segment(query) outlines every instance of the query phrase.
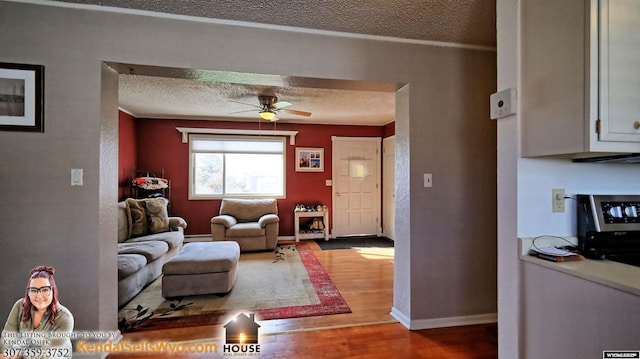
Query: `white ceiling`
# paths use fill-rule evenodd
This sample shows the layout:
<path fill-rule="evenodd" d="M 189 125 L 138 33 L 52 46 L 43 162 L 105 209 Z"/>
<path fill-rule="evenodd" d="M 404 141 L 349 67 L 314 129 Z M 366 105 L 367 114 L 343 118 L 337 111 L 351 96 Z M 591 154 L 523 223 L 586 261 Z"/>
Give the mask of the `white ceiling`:
<path fill-rule="evenodd" d="M 282 122 L 371 125 L 382 125 L 395 120 L 395 91 L 403 84 L 362 83 L 276 76 L 134 66 L 125 64 L 109 64 L 120 73 L 120 104 L 123 109 L 138 118 L 160 118 L 256 120 L 258 110 L 239 113 L 234 112 L 254 109 L 250 105 L 259 106 L 257 95 L 274 95 L 293 104 L 289 109 L 313 112 L 311 117 L 296 116 L 280 111 L 278 116 Z M 495 0 L 325 0 L 321 1 L 303 0 L 272 0 L 268 1 L 244 0 L 193 0 L 189 1 L 127 0 L 64 0 L 65 5 L 97 9 L 115 8 L 265 24 L 396 38 L 405 41 L 433 41 L 492 48 L 496 45 L 495 14 Z"/>
<path fill-rule="evenodd" d="M 119 96 L 121 108 L 138 118 L 199 119 L 241 121 L 254 121 L 258 118 L 259 104 L 258 95 L 276 96 L 280 100 L 293 103 L 282 111 L 278 111 L 278 121 L 315 124 L 383 125 L 393 121 L 395 116 L 395 92 L 400 88 L 401 84 L 319 79 L 270 75 L 195 70 L 186 70 L 111 63 L 110 66 L 120 73 Z M 311 112 L 312 116 L 308 117 L 288 113 L 287 109 Z"/>

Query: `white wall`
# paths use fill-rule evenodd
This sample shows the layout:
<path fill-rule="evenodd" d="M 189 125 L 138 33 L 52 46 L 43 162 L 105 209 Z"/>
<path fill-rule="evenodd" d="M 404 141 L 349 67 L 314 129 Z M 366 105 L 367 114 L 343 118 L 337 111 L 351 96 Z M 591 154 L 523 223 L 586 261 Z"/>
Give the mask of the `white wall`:
<path fill-rule="evenodd" d="M 569 321 L 570 335 L 565 326 L 548 325 L 539 321 L 530 320 L 532 313 L 551 307 L 571 312 L 567 316 L 578 318 L 585 313 L 575 296 L 568 297 L 559 296 L 540 305 L 536 304 L 539 293 L 531 289 L 531 283 L 539 283 L 537 278 L 526 277 L 531 274 L 538 275 L 540 271 L 529 269 L 525 274 L 518 258 L 517 238 L 547 234 L 554 235 L 576 235 L 575 220 L 575 200 L 566 200 L 566 213 L 551 213 L 551 189 L 556 188 L 565 188 L 567 196 L 582 193 L 640 193 L 638 184 L 640 165 L 574 163 L 566 159 L 519 158 L 520 145 L 519 114 L 498 120 L 498 247 L 499 357 L 504 358 L 533 358 L 548 357 L 532 347 L 548 345 L 543 338 L 564 338 L 569 335 L 574 341 L 559 341 L 556 353 L 573 353 L 570 349 L 579 346 L 590 347 L 596 338 L 593 330 L 583 326 L 579 320 Z M 498 89 L 520 86 L 520 29 L 519 12 L 521 0 L 497 0 L 498 72 Z M 594 292 L 588 301 L 605 302 L 598 310 L 606 310 L 608 305 L 612 307 L 612 317 L 621 318 L 615 307 L 619 305 L 618 295 L 609 298 Z M 592 292 L 583 289 L 582 296 L 589 297 Z M 621 328 L 607 327 L 614 332 L 625 330 Z M 590 287 L 585 284 L 574 284 L 582 288 Z"/>
<path fill-rule="evenodd" d="M 566 213 L 551 213 L 551 189 L 556 188 L 564 188 L 567 196 L 595 193 L 604 194 L 640 194 L 640 165 L 624 164 L 575 163 L 565 159 L 519 159 L 518 168 L 518 214 L 518 236 L 523 237 L 530 237 L 547 234 L 576 236 L 576 201 L 571 199 L 565 201 Z"/>
<path fill-rule="evenodd" d="M 518 112 L 514 115 L 497 120 L 497 156 L 498 168 L 497 187 L 498 191 L 497 200 L 498 204 L 497 212 L 498 294 L 498 353 L 500 358 L 518 358 L 520 340 L 519 335 L 519 326 L 520 322 L 519 313 L 519 266 L 517 256 L 513 255 L 517 253 L 518 215 L 518 177 L 519 131 L 518 126 L 519 116 Z M 519 81 L 518 48 L 518 0 L 497 0 L 496 5 L 497 49 L 497 89 L 518 88 Z"/>
<path fill-rule="evenodd" d="M 394 308 L 410 327 L 423 320 L 445 319 L 437 323 L 447 325 L 449 317 L 464 322 L 464 318 L 496 314 L 495 219 L 496 197 L 495 123 L 488 119 L 488 95 L 495 91 L 495 52 L 286 31 L 217 24 L 213 22 L 64 8 L 70 4 L 57 3 L 53 6 L 2 1 L 0 5 L 0 42 L 2 61 L 45 65 L 45 133 L 0 133 L 0 217 L 6 220 L 0 228 L 2 245 L 0 317 L 5 317 L 12 303 L 23 292 L 27 269 L 42 262 L 57 266 L 62 302 L 74 312 L 78 329 L 116 329 L 116 226 L 117 176 L 115 78 L 102 68 L 103 61 L 162 66 L 339 79 L 407 83 L 405 115 L 397 120 L 398 161 L 407 164 L 398 172 L 403 193 L 397 197 L 412 200 L 396 205 L 399 255 L 396 259 Z M 70 187 L 70 168 L 85 168 L 85 186 Z M 421 186 L 423 173 L 433 173 L 434 187 L 428 190 Z M 469 213 L 469 204 L 481 204 L 482 209 Z"/>

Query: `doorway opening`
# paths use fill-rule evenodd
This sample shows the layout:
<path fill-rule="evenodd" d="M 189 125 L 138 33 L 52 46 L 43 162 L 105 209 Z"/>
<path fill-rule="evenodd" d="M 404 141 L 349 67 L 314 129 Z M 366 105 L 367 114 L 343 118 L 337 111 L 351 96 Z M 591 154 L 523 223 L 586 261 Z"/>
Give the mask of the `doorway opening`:
<path fill-rule="evenodd" d="M 188 74 L 194 74 L 192 70 L 160 68 L 156 67 L 124 64 L 108 64 L 122 76 L 131 76 L 132 73 L 138 76 L 169 78 L 175 78 L 176 74 L 183 73 L 185 75 L 177 79 L 182 80 L 200 81 L 197 79 L 189 78 Z M 358 85 L 354 88 L 360 88 L 368 86 L 377 87 L 377 91 L 393 89 L 391 93 L 395 100 L 396 92 L 402 84 L 385 84 L 371 83 L 360 81 L 348 81 L 322 80 L 321 83 L 332 90 L 347 91 L 357 91 L 355 90 L 348 90 L 349 86 L 353 86 Z M 360 258 L 364 260 L 385 259 L 391 264 L 390 271 L 390 290 L 388 297 L 388 307 L 385 312 L 388 314 L 389 310 L 393 304 L 393 261 L 394 254 L 390 254 L 374 250 L 354 250 Z M 377 225 L 376 234 L 382 234 L 381 226 L 382 222 L 381 206 L 379 202 L 376 209 L 378 220 Z M 264 82 L 251 84 L 243 84 L 251 87 L 255 90 L 256 86 L 263 86 L 274 88 L 274 85 L 268 81 L 261 80 Z M 327 255 L 327 263 L 336 261 L 337 259 L 335 254 Z M 312 93 L 316 93 L 317 89 L 313 87 L 304 87 L 301 89 Z M 358 168 L 365 169 L 354 160 L 353 169 L 357 175 Z M 375 189 L 380 197 L 382 189 L 378 182 L 378 187 Z M 372 277 L 371 273 L 363 273 L 364 277 L 363 283 L 365 283 L 367 276 Z M 363 293 L 361 299 L 353 299 L 357 301 L 365 300 L 367 294 Z M 175 190 L 173 194 L 174 199 L 180 195 Z M 210 118 L 208 120 L 220 120 L 220 118 Z M 294 122 L 286 122 L 282 122 L 290 125 Z M 380 144 L 378 141 L 378 155 Z M 336 133 L 338 137 L 342 133 Z M 268 77 L 268 75 L 259 75 Z M 332 199 L 332 205 L 335 205 Z M 368 161 L 365 157 L 364 161 Z M 355 255 L 352 251 L 351 255 Z M 380 166 L 379 158 L 378 165 Z"/>

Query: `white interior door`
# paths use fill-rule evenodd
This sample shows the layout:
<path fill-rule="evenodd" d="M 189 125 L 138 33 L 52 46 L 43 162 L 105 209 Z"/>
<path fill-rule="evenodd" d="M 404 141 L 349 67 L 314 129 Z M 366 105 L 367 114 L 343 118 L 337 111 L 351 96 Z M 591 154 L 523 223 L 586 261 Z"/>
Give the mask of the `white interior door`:
<path fill-rule="evenodd" d="M 332 141 L 332 163 L 333 169 L 332 173 L 333 193 L 332 236 L 369 235 L 381 235 L 380 220 L 380 165 L 381 161 L 380 148 L 381 138 L 341 137 L 333 136 Z"/>
<path fill-rule="evenodd" d="M 382 209 L 382 231 L 384 236 L 390 239 L 394 240 L 395 224 L 395 136 L 391 136 L 383 139 L 383 146 L 382 150 L 383 154 L 382 176 L 383 180 Z"/>

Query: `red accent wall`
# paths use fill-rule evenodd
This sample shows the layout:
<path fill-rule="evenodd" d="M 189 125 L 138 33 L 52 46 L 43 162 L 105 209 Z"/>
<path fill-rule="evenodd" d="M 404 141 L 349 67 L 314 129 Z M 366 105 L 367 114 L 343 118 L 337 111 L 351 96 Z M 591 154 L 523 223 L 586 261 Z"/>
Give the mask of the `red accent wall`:
<path fill-rule="evenodd" d="M 119 111 L 119 141 L 118 148 L 119 152 L 118 175 L 118 200 L 120 201 L 129 196 L 130 192 L 130 186 L 129 182 L 130 178 L 130 169 L 133 169 L 137 167 L 137 154 L 135 118 L 130 115 L 123 112 Z"/>
<path fill-rule="evenodd" d="M 220 200 L 188 200 L 188 143 L 182 143 L 182 136 L 175 127 L 242 129 L 258 129 L 258 124 L 223 121 L 178 120 L 136 119 L 137 169 L 165 170 L 165 177 L 171 180 L 171 201 L 170 214 L 184 217 L 188 224 L 186 234 L 210 234 L 210 219 L 219 212 Z M 355 137 L 383 137 L 387 126 L 353 126 L 296 124 L 276 123 L 276 129 L 298 131 L 295 146 L 287 145 L 286 182 L 286 198 L 277 200 L 280 218 L 280 236 L 294 236 L 293 212 L 296 204 L 325 204 L 331 209 L 331 187 L 327 187 L 325 181 L 332 178 L 331 164 L 332 160 L 332 136 Z M 313 172 L 295 172 L 295 151 L 295 147 L 324 147 L 325 171 L 321 173 Z M 265 130 L 274 129 L 273 124 L 262 122 L 260 129 Z"/>

